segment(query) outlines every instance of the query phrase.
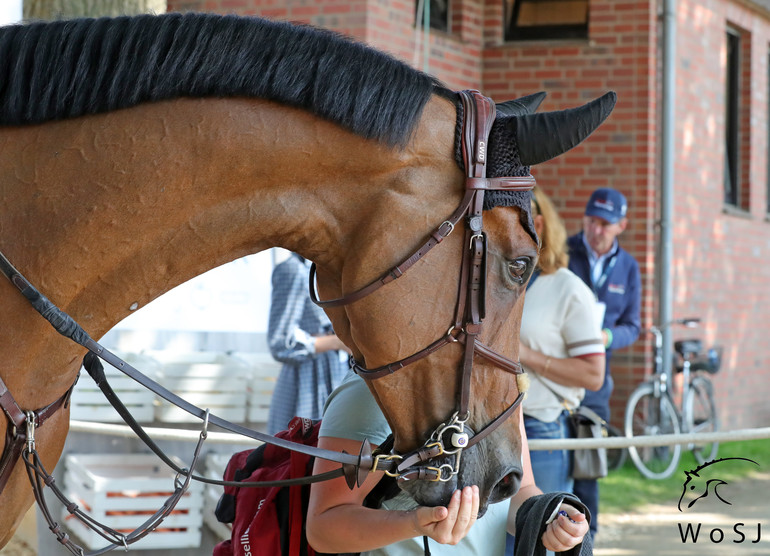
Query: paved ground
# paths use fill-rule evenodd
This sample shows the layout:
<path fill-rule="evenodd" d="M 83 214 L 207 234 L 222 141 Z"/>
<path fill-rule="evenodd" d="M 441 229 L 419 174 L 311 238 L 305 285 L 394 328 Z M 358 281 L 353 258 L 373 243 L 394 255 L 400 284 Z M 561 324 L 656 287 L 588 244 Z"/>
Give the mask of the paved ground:
<path fill-rule="evenodd" d="M 601 515 L 602 525 L 594 554 L 598 556 L 699 556 L 703 555 L 736 556 L 770 556 L 770 473 L 760 473 L 746 479 L 720 487 L 720 492 L 732 505 L 727 505 L 714 498 L 700 500 L 686 513 L 679 513 L 676 498 L 665 504 L 646 506 L 631 514 L 611 515 Z M 32 513 L 12 542 L 0 551 L 0 556 L 36 556 L 34 533 L 34 513 Z M 694 533 L 700 523 L 700 528 L 696 542 L 689 536 L 686 544 L 681 541 L 680 526 L 685 532 L 688 525 Z M 741 535 L 735 532 L 737 523 L 737 528 L 745 537 L 741 543 Z M 719 543 L 711 541 L 719 540 L 721 533 L 725 536 Z"/>
<path fill-rule="evenodd" d="M 713 496 L 699 500 L 689 511 L 679 512 L 676 498 L 666 504 L 646 506 L 631 514 L 601 516 L 601 528 L 594 551 L 595 556 L 641 556 L 656 555 L 665 556 L 698 555 L 741 556 L 770 555 L 770 473 L 760 473 L 743 480 L 721 486 L 719 491 L 732 505 L 726 505 Z M 693 534 L 701 524 L 697 540 L 693 543 L 693 535 L 686 536 L 687 542 L 683 544 L 680 529 L 686 533 L 688 525 Z"/>

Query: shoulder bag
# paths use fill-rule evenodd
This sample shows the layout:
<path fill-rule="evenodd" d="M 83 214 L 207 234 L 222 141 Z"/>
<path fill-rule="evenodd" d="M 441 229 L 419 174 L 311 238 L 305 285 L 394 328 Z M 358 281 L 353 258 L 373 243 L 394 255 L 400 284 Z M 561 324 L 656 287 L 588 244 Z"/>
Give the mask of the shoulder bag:
<path fill-rule="evenodd" d="M 569 413 L 572 427 L 576 438 L 602 438 L 607 436 L 606 422 L 595 412 L 589 408 L 581 405 L 576 408 L 571 407 L 565 398 L 548 386 L 539 375 L 535 374 L 542 384 L 556 397 Z M 572 475 L 573 479 L 590 480 L 604 477 L 608 475 L 607 454 L 606 448 L 593 448 L 591 449 L 579 449 L 573 450 L 573 460 Z"/>

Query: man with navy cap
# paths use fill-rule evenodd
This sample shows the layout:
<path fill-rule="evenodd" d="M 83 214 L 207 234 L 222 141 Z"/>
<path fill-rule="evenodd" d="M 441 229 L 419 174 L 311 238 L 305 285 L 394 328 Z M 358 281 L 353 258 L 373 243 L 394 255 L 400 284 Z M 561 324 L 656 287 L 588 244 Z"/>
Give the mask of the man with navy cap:
<path fill-rule="evenodd" d="M 593 291 L 597 300 L 597 313 L 603 321 L 602 332 L 606 350 L 606 369 L 603 387 L 596 392 L 587 390 L 582 404 L 591 408 L 608 422 L 610 417 L 609 401 L 613 388 L 613 380 L 609 370 L 612 351 L 630 345 L 639 337 L 640 329 L 641 280 L 637 261 L 619 245 L 617 237 L 627 228 L 627 201 L 623 194 L 613 188 L 599 188 L 593 192 L 587 204 L 583 219 L 583 231 L 569 238 L 569 269 L 579 276 Z M 575 480 L 574 487 L 575 494 L 587 505 L 592 514 L 591 530 L 594 535 L 597 531 L 599 489 L 597 480 Z"/>

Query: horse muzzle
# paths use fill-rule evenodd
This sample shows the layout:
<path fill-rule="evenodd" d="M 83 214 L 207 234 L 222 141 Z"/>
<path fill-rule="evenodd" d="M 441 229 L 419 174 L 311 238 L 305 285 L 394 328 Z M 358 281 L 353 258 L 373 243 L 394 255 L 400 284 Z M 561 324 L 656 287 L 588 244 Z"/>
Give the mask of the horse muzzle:
<path fill-rule="evenodd" d="M 485 449 L 481 444 L 466 451 L 463 456 L 457 473 L 442 476 L 443 470 L 451 468 L 455 460 L 447 455 L 429 462 L 430 468 L 439 470 L 440 480 L 426 480 L 402 478 L 398 481 L 399 487 L 413 498 L 421 506 L 447 506 L 454 492 L 467 486 L 478 485 L 480 498 L 479 517 L 485 513 L 489 504 L 499 502 L 511 497 L 519 490 L 523 474 L 518 458 L 504 457 L 496 450 Z"/>

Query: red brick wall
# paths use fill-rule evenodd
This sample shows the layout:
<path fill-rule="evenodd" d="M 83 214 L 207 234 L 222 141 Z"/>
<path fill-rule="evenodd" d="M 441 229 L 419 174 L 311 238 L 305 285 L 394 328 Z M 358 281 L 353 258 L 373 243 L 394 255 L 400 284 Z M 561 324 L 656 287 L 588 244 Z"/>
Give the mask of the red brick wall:
<path fill-rule="evenodd" d="M 686 1 L 679 2 L 678 26 L 678 65 L 676 201 L 677 217 L 674 226 L 674 253 L 675 315 L 698 314 L 704 318 L 704 330 L 707 341 L 725 345 L 725 364 L 716 379 L 717 403 L 726 426 L 735 427 L 766 425 L 770 419 L 770 406 L 766 397 L 770 363 L 766 331 L 770 322 L 767 310 L 770 275 L 767 254 L 770 244 L 770 224 L 766 219 L 768 108 L 768 46 L 770 42 L 770 21 L 740 3 Z M 725 76 L 723 72 L 728 24 L 742 30 L 744 79 L 741 93 L 742 201 L 745 211 L 724 211 L 722 186 L 725 112 L 724 107 Z"/>
<path fill-rule="evenodd" d="M 568 154 L 533 168 L 533 172 L 543 190 L 550 195 L 559 209 L 571 234 L 581 230 L 583 209 L 590 194 L 596 187 L 611 186 L 623 192 L 629 200 L 629 227 L 620 240 L 622 245 L 634 255 L 640 263 L 644 291 L 643 320 L 645 327 L 652 323 L 654 305 L 651 293 L 654 286 L 654 248 L 655 195 L 657 179 L 656 157 L 658 146 L 656 130 L 656 47 L 657 35 L 655 2 L 619 2 L 615 0 L 593 0 L 590 5 L 589 40 L 505 43 L 502 37 L 502 2 L 488 2 L 483 91 L 501 100 L 542 90 L 549 93 L 540 110 L 556 110 L 577 106 L 612 90 L 618 94 L 618 102 L 612 115 L 588 140 Z M 642 378 L 650 342 L 644 337 L 632 348 L 615 352 L 612 363 L 616 387 L 613 421 L 620 423 L 625 399 Z"/>
<path fill-rule="evenodd" d="M 453 89 L 479 88 L 481 81 L 482 10 L 479 2 L 461 2 L 452 8 L 451 33 L 431 31 L 429 38 L 428 63 L 424 61 L 424 40 L 422 29 L 414 28 L 415 2 L 409 0 L 168 0 L 168 11 L 201 11 L 255 15 L 316 25 L 343 33 L 390 53 L 419 69 L 426 70 Z"/>
<path fill-rule="evenodd" d="M 765 425 L 770 421 L 766 384 L 770 375 L 770 355 L 765 338 L 769 325 L 768 304 L 770 225 L 766 214 L 768 182 L 768 54 L 770 50 L 770 17 L 743 2 L 686 0 L 677 3 L 677 77 L 673 244 L 673 317 L 700 316 L 703 320 L 702 329 L 678 331 L 674 337 L 702 335 L 707 343 L 725 345 L 725 361 L 721 373 L 715 377 L 718 407 L 724 428 Z M 631 225 L 620 241 L 639 259 L 643 275 L 643 324 L 648 327 L 656 319 L 658 292 L 656 256 L 659 212 L 660 36 L 657 1 L 591 0 L 589 42 L 502 44 L 500 26 L 502 8 L 499 2 L 487 2 L 483 90 L 499 99 L 541 90 L 550 92 L 542 110 L 559 109 L 575 105 L 610 89 L 618 92 L 618 105 L 610 119 L 581 148 L 532 170 L 544 190 L 554 197 L 571 232 L 579 230 L 583 201 L 594 186 L 612 185 L 629 196 Z M 741 100 L 741 194 L 739 203 L 746 211 L 725 210 L 723 199 L 724 153 L 725 35 L 728 24 L 743 30 Z M 627 395 L 651 364 L 649 338 L 644 338 L 632 348 L 614 354 L 613 373 L 616 380 L 613 420 L 618 421 Z"/>
<path fill-rule="evenodd" d="M 770 17 L 748 8 L 745 2 L 682 0 L 677 5 L 677 87 L 675 144 L 675 200 L 673 286 L 673 317 L 700 316 L 705 320 L 701 330 L 681 332 L 680 336 L 702 333 L 707 342 L 725 345 L 725 365 L 716 379 L 719 411 L 725 427 L 767 425 L 770 415 L 765 386 L 770 375 L 770 354 L 765 336 L 770 324 L 768 306 L 770 224 L 767 220 L 768 54 L 770 47 Z M 554 199 L 571 233 L 579 231 L 584 202 L 594 188 L 609 185 L 624 191 L 630 202 L 630 225 L 620 241 L 639 261 L 643 280 L 642 319 L 646 328 L 655 322 L 659 297 L 656 260 L 660 188 L 660 38 L 659 0 L 591 0 L 589 40 L 528 43 L 504 43 L 502 30 L 503 4 L 502 0 L 453 0 L 450 33 L 430 32 L 427 70 L 453 88 L 477 88 L 499 101 L 542 90 L 549 94 L 541 110 L 553 110 L 576 106 L 613 89 L 618 95 L 618 105 L 610 118 L 588 141 L 565 156 L 532 169 L 541 186 Z M 413 0 L 169 0 L 169 10 L 195 10 L 258 15 L 309 23 L 341 31 L 424 69 L 422 31 L 415 29 Z M 742 85 L 742 204 L 748 211 L 725 211 L 723 203 L 724 141 L 725 34 L 728 23 L 744 30 L 745 79 Z M 613 422 L 619 423 L 627 395 L 651 368 L 651 339 L 644 335 L 633 347 L 616 352 L 612 361 L 617 393 L 613 401 Z"/>
<path fill-rule="evenodd" d="M 367 10 L 368 2 L 363 0 L 198 0 L 168 0 L 168 11 L 187 11 L 210 12 L 223 14 L 254 15 L 275 19 L 307 23 L 335 30 L 360 40 L 367 40 Z"/>

